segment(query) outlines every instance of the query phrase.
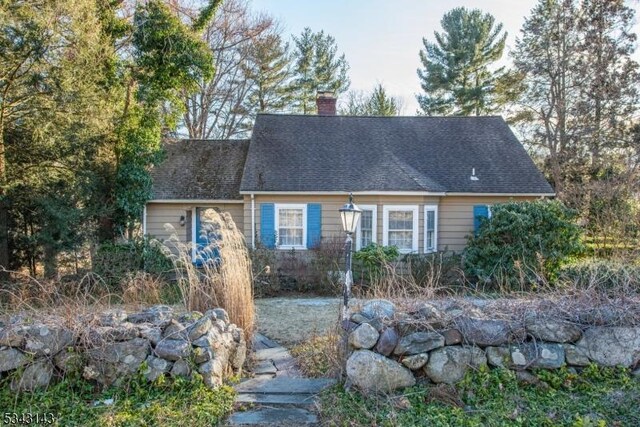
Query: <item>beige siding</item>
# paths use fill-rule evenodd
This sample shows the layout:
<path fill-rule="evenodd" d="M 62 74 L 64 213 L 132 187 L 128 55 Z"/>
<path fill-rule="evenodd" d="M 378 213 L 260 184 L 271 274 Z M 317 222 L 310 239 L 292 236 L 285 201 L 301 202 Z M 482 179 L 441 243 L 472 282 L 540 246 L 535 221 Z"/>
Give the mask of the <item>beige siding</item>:
<path fill-rule="evenodd" d="M 473 206 L 482 204 L 489 205 L 514 200 L 519 201 L 535 199 L 537 197 L 508 197 L 486 196 L 446 196 L 441 198 L 439 206 L 438 237 L 438 249 L 460 251 L 466 246 L 467 236 L 473 233 L 474 224 L 473 211 Z"/>
<path fill-rule="evenodd" d="M 421 253 L 424 249 L 424 205 L 438 205 L 438 249 L 461 251 L 466 243 L 467 236 L 473 232 L 473 205 L 484 204 L 490 205 L 511 200 L 532 200 L 536 197 L 461 196 L 427 197 L 421 196 L 355 196 L 356 204 L 377 206 L 376 238 L 378 243 L 383 242 L 383 205 L 417 205 L 419 213 L 418 247 Z M 243 231 L 250 246 L 252 241 L 251 230 L 251 196 L 245 196 L 244 203 L 233 204 L 207 203 L 202 204 L 168 203 L 151 203 L 147 205 L 147 234 L 160 238 L 167 238 L 171 233 L 165 229 L 165 224 L 171 225 L 182 242 L 187 240 L 187 226 L 179 226 L 180 215 L 187 215 L 187 211 L 195 207 L 212 207 L 224 212 L 229 212 L 238 227 Z M 322 204 L 322 239 L 343 236 L 338 209 L 346 202 L 346 196 L 320 195 L 255 195 L 255 230 L 258 237 L 260 232 L 260 207 L 262 203 L 292 203 L 296 204 L 317 203 Z"/>
<path fill-rule="evenodd" d="M 228 212 L 240 230 L 244 229 L 243 203 L 199 203 L 195 204 L 179 203 L 149 203 L 147 206 L 147 235 L 153 236 L 162 239 L 168 238 L 173 231 L 167 231 L 164 225 L 169 224 L 177 235 L 180 241 L 187 241 L 187 229 L 188 225 L 180 226 L 179 222 L 180 216 L 187 216 L 187 212 L 195 208 L 217 208 L 222 212 Z"/>
<path fill-rule="evenodd" d="M 347 200 L 347 195 L 338 195 L 255 195 L 255 226 L 257 243 L 260 233 L 260 212 L 262 203 L 290 203 L 295 204 L 318 203 L 322 204 L 322 238 L 327 239 L 344 236 L 342 229 L 339 210 Z M 383 218 L 383 205 L 417 205 L 419 209 L 419 247 L 421 252 L 423 247 L 424 217 L 424 204 L 438 204 L 439 197 L 411 196 L 367 195 L 354 197 L 354 203 L 364 205 L 377 205 L 377 242 L 382 244 Z M 251 196 L 245 196 L 244 221 L 245 225 L 245 235 L 248 243 L 251 244 Z"/>

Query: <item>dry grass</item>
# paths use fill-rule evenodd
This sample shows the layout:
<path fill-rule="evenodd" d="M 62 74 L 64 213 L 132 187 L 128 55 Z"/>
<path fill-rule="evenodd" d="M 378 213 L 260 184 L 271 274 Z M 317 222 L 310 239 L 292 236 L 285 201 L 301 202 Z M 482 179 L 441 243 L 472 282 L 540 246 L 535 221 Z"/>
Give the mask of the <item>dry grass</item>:
<path fill-rule="evenodd" d="M 180 242 L 175 233 L 166 241 L 162 243 L 166 255 L 171 259 L 175 270 L 183 304 L 188 311 L 196 310 L 203 312 L 212 307 L 222 307 L 227 311 L 232 322 L 243 329 L 247 338 L 253 333 L 255 312 L 253 301 L 251 260 L 242 234 L 228 213 L 219 213 L 212 209 L 207 209 L 202 217 L 203 229 L 208 243 L 201 251 L 199 268 L 192 261 L 192 253 L 193 245 Z"/>
<path fill-rule="evenodd" d="M 306 376 L 315 378 L 330 377 L 338 377 L 342 371 L 343 361 L 340 355 L 336 350 L 340 344 L 340 337 L 337 330 L 333 330 L 329 334 L 320 336 L 314 336 L 306 341 L 294 346 L 291 350 L 291 354 L 297 358 L 297 364 L 300 369 Z"/>

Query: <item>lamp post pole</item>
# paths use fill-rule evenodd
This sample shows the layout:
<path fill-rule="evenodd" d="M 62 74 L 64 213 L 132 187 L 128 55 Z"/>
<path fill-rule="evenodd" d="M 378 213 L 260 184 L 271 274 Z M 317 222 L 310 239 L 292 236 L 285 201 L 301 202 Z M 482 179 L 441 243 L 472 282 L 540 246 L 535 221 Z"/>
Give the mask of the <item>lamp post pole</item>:
<path fill-rule="evenodd" d="M 352 274 L 352 246 L 353 244 L 352 233 L 347 232 L 347 235 L 345 243 L 345 277 L 343 289 L 343 299 L 342 320 L 343 328 L 348 329 L 349 315 L 348 308 L 349 298 L 351 293 L 351 289 L 353 281 Z"/>
<path fill-rule="evenodd" d="M 353 196 L 350 192 L 348 202 L 339 210 L 341 217 L 343 228 L 346 234 L 345 249 L 345 277 L 343 289 L 342 325 L 345 330 L 348 329 L 349 319 L 349 312 L 348 307 L 351 288 L 353 282 L 352 273 L 352 257 L 353 235 L 356 230 L 359 219 L 362 212 L 353 202 Z"/>

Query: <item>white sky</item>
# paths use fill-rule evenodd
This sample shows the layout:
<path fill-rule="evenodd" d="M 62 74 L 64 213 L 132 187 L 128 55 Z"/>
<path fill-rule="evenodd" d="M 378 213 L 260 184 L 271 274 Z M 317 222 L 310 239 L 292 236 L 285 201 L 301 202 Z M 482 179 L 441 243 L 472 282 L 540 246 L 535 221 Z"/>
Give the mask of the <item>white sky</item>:
<path fill-rule="evenodd" d="M 403 115 L 414 115 L 418 106 L 414 95 L 421 90 L 416 71 L 421 66 L 417 52 L 423 48 L 422 38 L 426 37 L 432 41 L 434 31 L 441 31 L 440 21 L 445 12 L 455 7 L 478 8 L 493 15 L 497 22 L 501 22 L 508 33 L 507 51 L 513 48 L 523 22 L 537 2 L 535 0 L 334 0 L 252 0 L 253 10 L 268 12 L 279 20 L 286 33 L 299 34 L 307 25 L 315 31 L 323 30 L 335 37 L 339 50 L 345 54 L 350 66 L 351 89 L 369 91 L 378 83 L 382 83 L 390 94 L 401 99 L 403 103 Z M 638 10 L 639 0 L 631 0 L 630 4 Z M 635 32 L 640 33 L 640 27 L 636 21 Z M 640 52 L 636 52 L 635 58 L 640 61 Z"/>

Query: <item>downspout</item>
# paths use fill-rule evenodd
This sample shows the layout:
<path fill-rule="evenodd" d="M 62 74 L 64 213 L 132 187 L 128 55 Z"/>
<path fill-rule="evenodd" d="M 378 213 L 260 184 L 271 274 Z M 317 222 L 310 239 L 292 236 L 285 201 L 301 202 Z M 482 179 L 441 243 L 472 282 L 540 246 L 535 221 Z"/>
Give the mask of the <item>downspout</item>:
<path fill-rule="evenodd" d="M 251 193 L 251 233 L 252 249 L 256 250 L 255 233 L 255 197 L 254 193 Z"/>
<path fill-rule="evenodd" d="M 142 232 L 143 236 L 146 236 L 147 232 L 147 207 L 146 202 L 143 208 L 142 225 Z"/>

